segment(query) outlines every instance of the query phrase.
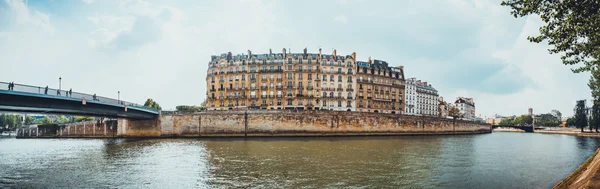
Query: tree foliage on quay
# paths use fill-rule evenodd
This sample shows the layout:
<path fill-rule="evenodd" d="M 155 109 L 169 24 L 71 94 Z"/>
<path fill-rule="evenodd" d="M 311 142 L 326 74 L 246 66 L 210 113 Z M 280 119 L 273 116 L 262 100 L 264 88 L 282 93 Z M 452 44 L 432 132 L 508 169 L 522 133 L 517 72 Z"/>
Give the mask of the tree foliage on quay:
<path fill-rule="evenodd" d="M 594 103 L 592 107 L 590 120 L 589 121 L 589 128 L 591 132 L 593 128 L 596 131 L 594 132 L 599 132 L 598 130 L 600 123 L 600 106 L 598 103 Z M 594 101 L 598 102 L 597 100 Z"/>
<path fill-rule="evenodd" d="M 462 116 L 459 109 L 455 106 L 450 106 L 448 109 L 448 115 L 454 118 L 454 119 L 461 118 Z"/>
<path fill-rule="evenodd" d="M 182 105 L 178 105 L 180 106 L 176 106 L 176 110 L 178 111 L 187 112 L 194 112 L 201 111 L 205 110 L 205 107 L 201 106 L 194 106 Z"/>
<path fill-rule="evenodd" d="M 511 14 L 515 17 L 521 17 L 534 14 L 539 15 L 545 24 L 539 28 L 540 34 L 537 36 L 528 36 L 529 42 L 539 43 L 546 40 L 550 46 L 549 54 L 561 54 L 562 63 L 566 65 L 574 65 L 578 67 L 570 69 L 576 73 L 591 71 L 591 77 L 588 86 L 590 87 L 592 95 L 598 104 L 600 99 L 600 1 L 596 0 L 508 0 L 501 2 L 501 5 L 511 7 Z"/>
<path fill-rule="evenodd" d="M 600 54 L 599 48 L 600 46 L 600 1 L 596 0 L 563 0 L 559 1 L 555 0 L 506 0 L 501 3 L 501 5 L 510 7 L 512 9 L 510 13 L 516 18 L 534 14 L 538 14 L 546 25 L 539 27 L 540 35 L 536 36 L 528 36 L 529 42 L 539 43 L 546 40 L 550 46 L 549 52 L 552 54 L 560 53 L 563 64 L 568 65 L 576 65 L 581 64 L 580 67 L 571 70 L 577 73 L 584 71 L 589 71 L 600 64 L 599 58 Z"/>
<path fill-rule="evenodd" d="M 586 127 L 588 123 L 585 105 L 585 100 L 580 100 L 576 102 L 576 105 L 574 109 L 574 116 L 575 120 L 574 121 L 574 125 L 579 128 L 581 128 L 581 132 L 584 132 L 584 128 Z"/>
<path fill-rule="evenodd" d="M 160 106 L 157 102 L 150 98 L 148 98 L 144 104 L 144 106 L 151 108 L 157 109 L 158 110 L 162 110 Z"/>

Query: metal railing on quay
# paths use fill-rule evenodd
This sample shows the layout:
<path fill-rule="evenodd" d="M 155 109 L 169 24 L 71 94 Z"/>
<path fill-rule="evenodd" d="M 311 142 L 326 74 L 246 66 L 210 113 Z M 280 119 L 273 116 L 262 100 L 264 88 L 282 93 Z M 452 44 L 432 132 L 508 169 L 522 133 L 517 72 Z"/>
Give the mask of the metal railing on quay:
<path fill-rule="evenodd" d="M 58 96 L 76 99 L 86 99 L 86 101 L 97 101 L 114 104 L 118 104 L 137 107 L 143 108 L 151 110 L 155 110 L 156 109 L 149 108 L 142 105 L 125 101 L 104 97 L 96 95 L 96 96 L 88 94 L 76 92 L 69 92 L 69 90 L 60 90 L 52 88 L 48 88 L 39 86 L 34 86 L 14 83 L 14 85 L 10 90 L 9 87 L 10 83 L 6 82 L 0 82 L 0 90 L 9 90 L 14 91 L 31 93 L 38 94 L 42 94 L 52 96 Z"/>

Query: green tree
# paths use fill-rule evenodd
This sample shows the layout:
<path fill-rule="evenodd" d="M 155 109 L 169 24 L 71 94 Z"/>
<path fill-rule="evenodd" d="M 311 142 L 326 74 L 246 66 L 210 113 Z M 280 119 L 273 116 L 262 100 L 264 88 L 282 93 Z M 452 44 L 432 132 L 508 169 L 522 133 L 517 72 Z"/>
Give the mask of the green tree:
<path fill-rule="evenodd" d="M 573 117 L 571 117 L 566 120 L 566 124 L 567 128 L 569 126 L 575 126 L 575 118 Z"/>
<path fill-rule="evenodd" d="M 548 114 L 541 114 L 539 120 L 536 120 L 536 125 L 542 126 L 555 127 L 559 125 L 560 125 L 560 120 L 556 117 L 551 114 L 547 113 Z"/>
<path fill-rule="evenodd" d="M 74 116 L 74 121 L 76 122 L 89 121 L 94 120 L 94 117 L 84 116 Z"/>
<path fill-rule="evenodd" d="M 561 59 L 565 65 L 572 65 L 583 64 L 582 66 L 572 70 L 575 72 L 589 71 L 593 67 L 599 65 L 600 51 L 597 50 L 600 43 L 600 11 L 600 2 L 597 0 L 506 0 L 500 4 L 504 6 L 508 6 L 512 9 L 511 14 L 515 17 L 521 17 L 533 14 L 539 14 L 545 25 L 539 28 L 540 36 L 529 36 L 528 40 L 532 42 L 539 43 L 546 40 L 552 48 L 548 50 L 551 54 L 562 53 Z"/>
<path fill-rule="evenodd" d="M 459 109 L 458 108 L 454 106 L 450 106 L 448 110 L 448 115 L 452 117 L 456 120 L 458 118 L 462 116 Z"/>
<path fill-rule="evenodd" d="M 158 109 L 156 110 L 161 110 L 161 108 L 159 104 L 152 99 L 149 98 L 149 100 L 148 98 L 144 104 L 144 106 L 151 108 Z"/>
<path fill-rule="evenodd" d="M 546 40 L 551 47 L 549 50 L 550 54 L 561 54 L 561 59 L 564 65 L 579 65 L 579 67 L 570 70 L 576 73 L 587 71 L 591 71 L 591 77 L 588 85 L 592 92 L 592 96 L 596 99 L 600 98 L 600 50 L 597 49 L 600 44 L 600 1 L 596 0 L 505 0 L 500 5 L 511 7 L 511 14 L 515 17 L 521 17 L 533 14 L 541 15 L 540 16 L 545 25 L 539 28 L 540 35 L 536 36 L 529 36 L 528 41 L 538 43 Z"/>
<path fill-rule="evenodd" d="M 600 132 L 598 130 L 600 123 L 600 107 L 599 103 L 600 103 L 598 100 L 595 100 L 595 102 L 593 106 L 592 105 L 592 110 L 591 115 L 592 113 L 590 120 L 590 129 L 594 128 L 596 132 Z"/>
<path fill-rule="evenodd" d="M 58 116 L 56 116 L 54 122 L 54 123 L 63 124 L 63 123 L 67 123 L 69 120 L 66 116 L 62 115 Z"/>
<path fill-rule="evenodd" d="M 41 124 L 48 125 L 46 124 L 50 124 L 52 123 L 51 119 L 47 116 L 45 116 L 40 120 Z"/>
<path fill-rule="evenodd" d="M 575 121 L 574 125 L 579 128 L 581 128 L 581 132 L 584 132 L 584 128 L 587 124 L 587 117 L 585 107 L 585 100 L 581 100 L 577 101 L 574 111 L 575 113 L 574 115 Z"/>
<path fill-rule="evenodd" d="M 34 118 L 31 116 L 27 115 L 25 118 L 25 124 L 28 125 L 34 124 L 35 118 Z"/>
<path fill-rule="evenodd" d="M 516 118 L 512 117 L 509 117 L 502 119 L 499 124 L 499 125 L 503 125 L 508 126 L 514 125 L 514 119 Z"/>
<path fill-rule="evenodd" d="M 176 106 L 177 111 L 194 112 L 201 111 L 205 110 L 205 107 L 201 106 L 192 106 L 182 105 L 178 105 L 180 106 Z"/>

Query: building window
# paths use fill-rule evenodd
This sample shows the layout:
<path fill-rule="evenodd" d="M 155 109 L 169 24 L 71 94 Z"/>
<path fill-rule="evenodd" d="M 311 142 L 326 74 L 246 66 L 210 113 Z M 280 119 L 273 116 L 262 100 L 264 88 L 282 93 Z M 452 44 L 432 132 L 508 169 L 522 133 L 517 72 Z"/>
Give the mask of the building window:
<path fill-rule="evenodd" d="M 292 99 L 288 99 L 287 101 L 288 101 L 287 105 L 292 105 Z"/>

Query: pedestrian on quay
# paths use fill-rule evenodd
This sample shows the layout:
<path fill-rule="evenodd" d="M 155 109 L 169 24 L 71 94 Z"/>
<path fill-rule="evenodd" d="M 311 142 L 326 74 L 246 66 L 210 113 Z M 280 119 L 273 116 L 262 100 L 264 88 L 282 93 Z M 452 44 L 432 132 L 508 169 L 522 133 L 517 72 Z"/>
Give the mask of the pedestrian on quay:
<path fill-rule="evenodd" d="M 71 88 L 68 93 L 69 93 L 69 97 L 72 97 L 72 88 Z"/>
<path fill-rule="evenodd" d="M 48 86 L 46 86 L 45 89 L 45 93 L 47 96 L 48 90 Z"/>

